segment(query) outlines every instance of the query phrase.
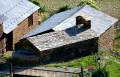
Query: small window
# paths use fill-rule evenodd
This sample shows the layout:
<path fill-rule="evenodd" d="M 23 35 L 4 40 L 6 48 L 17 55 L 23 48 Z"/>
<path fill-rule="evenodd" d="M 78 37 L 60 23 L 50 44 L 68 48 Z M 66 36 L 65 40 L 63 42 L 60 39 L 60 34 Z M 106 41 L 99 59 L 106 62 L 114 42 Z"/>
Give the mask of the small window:
<path fill-rule="evenodd" d="M 33 24 L 33 15 L 32 15 L 28 17 L 28 26 L 32 26 Z"/>

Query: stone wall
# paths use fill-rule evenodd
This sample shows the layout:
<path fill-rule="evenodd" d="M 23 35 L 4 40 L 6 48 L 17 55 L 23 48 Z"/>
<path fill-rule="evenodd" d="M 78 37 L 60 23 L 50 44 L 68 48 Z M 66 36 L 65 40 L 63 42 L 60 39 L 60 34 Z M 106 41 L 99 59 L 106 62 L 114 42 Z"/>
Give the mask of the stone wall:
<path fill-rule="evenodd" d="M 0 53 L 3 52 L 3 51 L 5 47 L 3 46 L 5 46 L 4 42 L 4 38 L 3 27 L 1 23 L 0 26 Z"/>
<path fill-rule="evenodd" d="M 98 49 L 97 38 L 93 38 L 95 39 L 86 40 L 81 42 L 78 42 L 73 44 L 67 45 L 57 48 L 45 51 L 38 51 L 40 54 L 40 59 L 42 60 L 39 60 L 43 63 L 46 62 L 51 63 L 49 62 L 62 61 L 67 61 L 73 59 L 78 58 L 89 55 L 95 52 L 97 52 Z"/>
<path fill-rule="evenodd" d="M 33 12 L 33 25 L 32 26 L 28 26 L 28 18 L 24 20 L 24 21 L 19 24 L 17 28 L 13 30 L 13 44 L 17 43 L 25 34 L 29 32 L 38 25 L 38 12 L 37 10 L 34 14 Z"/>
<path fill-rule="evenodd" d="M 100 41 L 98 43 L 100 44 L 98 45 L 100 50 L 102 50 L 113 51 L 114 49 L 114 39 L 115 35 L 114 37 L 115 30 L 113 25 L 112 27 L 111 27 L 104 33 L 100 36 L 98 41 Z"/>
<path fill-rule="evenodd" d="M 71 44 L 67 45 L 52 49 L 45 51 L 40 51 L 31 43 L 27 40 L 21 40 L 21 42 L 17 43 L 17 46 L 19 49 L 22 48 L 26 50 L 32 51 L 37 53 L 37 54 L 40 58 L 40 62 L 42 63 L 46 63 L 46 62 L 48 63 L 58 61 L 66 61 L 72 59 L 81 57 L 89 55 L 95 52 L 97 52 L 98 48 L 98 43 L 97 45 L 98 39 L 99 38 L 95 38 L 87 40 L 84 41 Z"/>

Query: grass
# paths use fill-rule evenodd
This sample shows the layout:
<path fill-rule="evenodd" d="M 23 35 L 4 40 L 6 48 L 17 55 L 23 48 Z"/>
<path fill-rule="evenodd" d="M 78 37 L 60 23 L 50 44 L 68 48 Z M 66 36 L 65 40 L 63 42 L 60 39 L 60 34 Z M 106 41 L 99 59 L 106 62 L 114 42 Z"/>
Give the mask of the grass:
<path fill-rule="evenodd" d="M 3 57 L 0 57 L 0 64 L 3 63 L 7 62 L 6 61 Z"/>
<path fill-rule="evenodd" d="M 12 55 L 13 51 L 8 51 L 3 54 L 3 58 L 6 60 L 8 60 L 12 58 Z"/>
<path fill-rule="evenodd" d="M 1 55 L 0 57 L 0 63 L 4 63 L 11 59 L 12 57 L 12 51 L 7 51 L 9 52 L 5 52 L 2 57 Z"/>
<path fill-rule="evenodd" d="M 82 65 L 82 67 L 95 66 L 96 68 L 95 55 L 90 55 L 92 56 L 88 56 L 73 60 L 66 62 L 59 63 L 55 63 L 43 65 L 43 66 L 48 67 L 63 67 L 61 68 L 69 67 L 73 67 L 80 68 Z M 106 67 L 105 66 L 106 69 L 105 70 L 107 71 L 108 77 L 120 77 L 120 63 L 113 62 L 115 61 L 111 58 L 110 58 L 106 60 L 106 65 L 105 63 Z M 112 55 L 108 54 L 106 55 L 108 56 L 109 55 L 110 56 Z M 103 55 L 106 56 L 104 54 L 106 54 L 106 53 L 103 53 Z"/>
<path fill-rule="evenodd" d="M 66 5 L 62 7 L 56 12 L 59 13 L 70 9 L 72 8 L 68 5 Z"/>
<path fill-rule="evenodd" d="M 32 2 L 37 5 L 41 7 L 39 10 L 40 14 L 39 12 L 39 21 L 43 22 L 44 21 L 52 15 L 56 13 L 58 10 L 59 9 L 62 7 L 66 6 L 67 5 L 71 8 L 75 7 L 76 6 L 80 5 L 80 2 L 84 0 L 30 0 Z M 100 10 L 110 15 L 119 19 L 120 19 L 120 14 L 119 16 L 120 10 L 120 5 L 119 7 L 120 1 L 120 0 L 95 0 L 95 3 L 93 0 L 89 0 L 87 1 L 93 1 L 90 3 L 91 2 L 86 3 L 89 4 L 93 3 L 92 6 L 96 8 L 96 4 L 98 8 L 99 6 L 99 10 Z M 86 2 L 87 0 L 85 0 Z"/>
<path fill-rule="evenodd" d="M 71 7 L 75 7 L 75 6 L 79 5 L 79 4 L 81 0 L 33 0 L 38 2 L 42 5 L 40 6 L 46 6 L 46 8 L 49 8 L 47 10 L 49 14 L 47 14 L 48 16 L 46 17 L 49 17 L 49 15 L 52 15 L 50 14 L 62 7 L 68 5 Z M 98 7 L 100 7 L 100 10 L 113 16 L 120 19 L 120 15 L 119 14 L 120 12 L 120 8 L 119 3 L 120 5 L 120 0 L 95 0 L 97 3 Z"/>
<path fill-rule="evenodd" d="M 77 59 L 66 62 L 59 63 L 55 63 L 43 65 L 43 66 L 50 67 L 78 67 L 78 68 L 82 66 L 85 67 L 92 65 L 95 65 L 95 61 L 94 56 L 87 56 L 85 57 L 84 57 Z"/>
<path fill-rule="evenodd" d="M 106 69 L 108 73 L 109 77 L 120 77 L 120 64 L 112 61 L 111 61 L 107 63 L 107 65 Z"/>
<path fill-rule="evenodd" d="M 116 51 L 120 51 L 120 31 L 116 33 L 115 42 L 115 49 Z"/>
<path fill-rule="evenodd" d="M 89 5 L 94 8 L 96 9 L 100 9 L 99 8 L 97 4 L 96 1 L 92 0 L 80 0 L 79 5 L 80 6 Z"/>

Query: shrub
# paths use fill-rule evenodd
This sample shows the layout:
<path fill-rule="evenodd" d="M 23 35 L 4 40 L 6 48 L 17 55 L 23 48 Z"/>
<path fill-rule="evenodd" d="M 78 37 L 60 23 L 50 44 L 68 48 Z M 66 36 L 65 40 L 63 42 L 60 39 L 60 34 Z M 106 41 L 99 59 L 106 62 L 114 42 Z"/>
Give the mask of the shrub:
<path fill-rule="evenodd" d="M 44 4 L 42 7 L 40 4 L 40 9 L 37 11 L 42 12 L 46 12 L 47 10 L 47 9 Z"/>
<path fill-rule="evenodd" d="M 66 5 L 62 7 L 57 11 L 57 13 L 65 11 L 69 9 L 70 9 L 72 8 L 68 5 Z"/>
<path fill-rule="evenodd" d="M 93 72 L 92 77 L 108 77 L 108 73 L 105 68 L 100 68 L 102 69 L 97 69 L 97 70 Z"/>
<path fill-rule="evenodd" d="M 79 6 L 89 5 L 94 8 L 96 9 L 100 9 L 99 8 L 94 0 L 80 0 Z"/>
<path fill-rule="evenodd" d="M 8 60 L 12 59 L 12 51 L 8 51 L 4 53 L 3 58 L 8 61 Z"/>
<path fill-rule="evenodd" d="M 0 75 L 0 77 L 4 77 L 6 76 Z"/>
<path fill-rule="evenodd" d="M 40 3 L 34 0 L 28 0 L 31 2 L 36 5 L 40 7 L 41 8 L 37 11 L 42 12 L 46 12 L 47 10 L 45 6 L 40 5 Z"/>

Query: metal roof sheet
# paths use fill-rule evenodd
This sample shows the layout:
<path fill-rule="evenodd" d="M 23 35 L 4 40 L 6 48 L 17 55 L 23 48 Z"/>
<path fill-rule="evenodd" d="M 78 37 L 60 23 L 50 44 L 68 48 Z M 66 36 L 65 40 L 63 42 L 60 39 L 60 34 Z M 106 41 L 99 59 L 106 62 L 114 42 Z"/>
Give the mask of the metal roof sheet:
<path fill-rule="evenodd" d="M 4 33 L 8 34 L 10 32 L 17 27 L 18 24 L 20 23 L 29 16 L 37 10 L 40 8 L 27 0 L 0 0 L 0 15 L 3 15 L 8 18 L 4 21 L 3 22 L 3 29 Z"/>
<path fill-rule="evenodd" d="M 86 18 L 87 17 L 89 17 L 91 20 L 91 29 L 95 31 L 96 32 L 98 36 L 102 34 L 103 33 L 116 22 L 118 21 L 117 19 L 106 14 L 93 8 L 88 5 L 84 6 L 83 8 L 79 7 L 74 8 L 70 10 L 60 13 L 57 14 L 53 16 L 46 21 L 44 22 L 31 32 L 24 36 L 24 38 L 27 37 L 40 33 L 49 29 L 54 29 L 52 30 L 59 31 L 64 30 L 68 28 L 72 27 L 76 25 L 76 17 L 78 16 L 82 16 Z M 62 22 L 61 20 L 62 18 Z"/>
<path fill-rule="evenodd" d="M 81 8 L 75 7 L 77 8 L 74 8 L 70 10 L 69 10 L 56 14 L 49 18 L 45 21 L 39 25 L 34 29 L 23 37 L 24 38 L 37 34 L 51 29 L 58 25 L 59 24 L 63 21 L 68 18 L 73 14 Z"/>
<path fill-rule="evenodd" d="M 91 7 L 87 5 L 85 6 L 81 9 L 78 11 L 73 15 L 61 23 L 52 29 L 56 31 L 64 30 L 71 27 L 76 25 L 76 17 L 78 16 L 82 16 L 86 18 L 87 17 L 89 17 L 91 21 L 91 29 L 95 31 L 96 32 L 98 36 L 105 32 L 105 31 L 115 23 L 118 21 L 117 19 L 106 14 Z"/>
<path fill-rule="evenodd" d="M 0 15 L 0 24 L 1 24 L 8 18 L 6 16 L 2 15 Z"/>

